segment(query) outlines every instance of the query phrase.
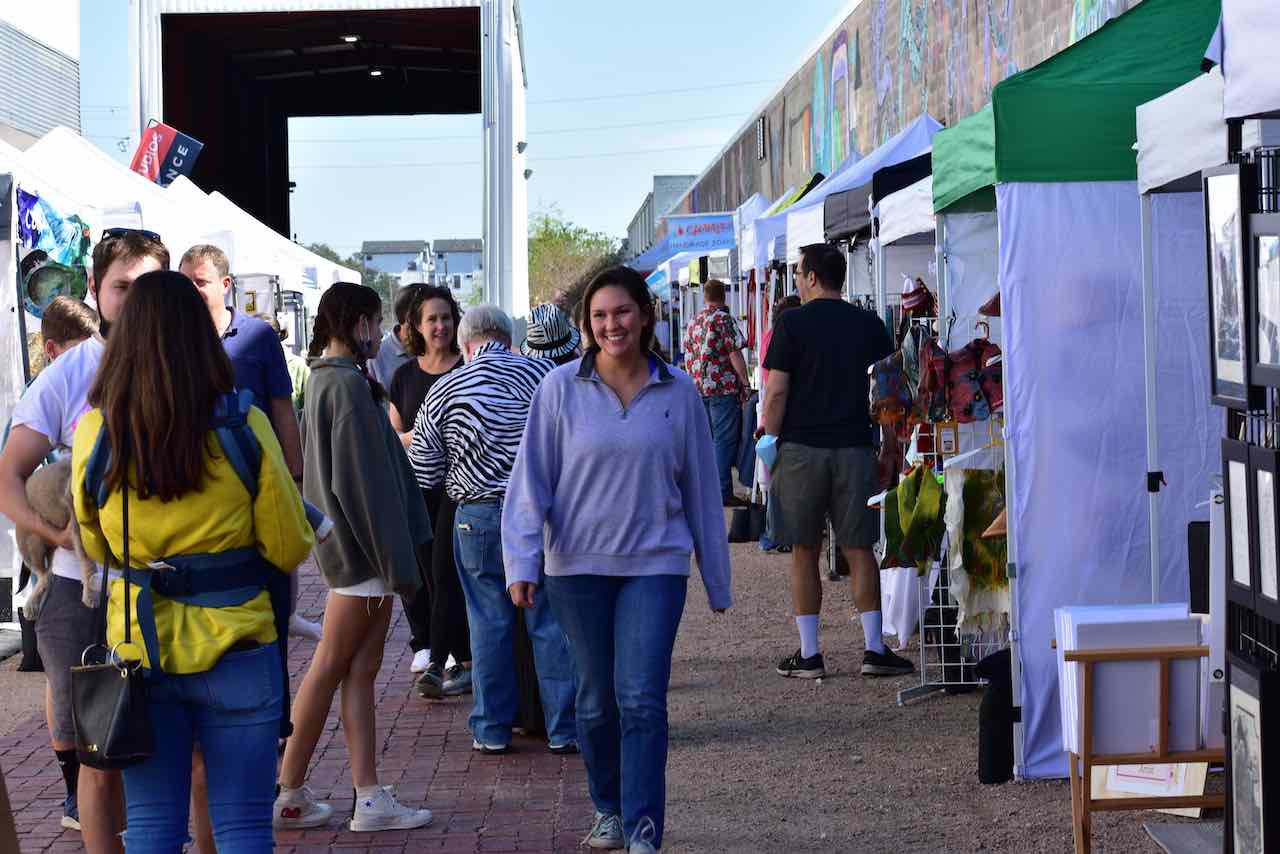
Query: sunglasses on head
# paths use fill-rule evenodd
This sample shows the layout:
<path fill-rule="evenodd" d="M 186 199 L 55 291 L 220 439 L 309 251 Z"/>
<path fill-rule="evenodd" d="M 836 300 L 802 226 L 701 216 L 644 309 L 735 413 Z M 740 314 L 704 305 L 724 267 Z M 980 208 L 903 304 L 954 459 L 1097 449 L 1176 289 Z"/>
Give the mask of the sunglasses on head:
<path fill-rule="evenodd" d="M 126 228 L 108 228 L 103 231 L 100 240 L 123 237 L 132 234 L 137 234 L 151 241 L 158 243 L 162 242 L 161 236 L 156 232 L 144 229 Z"/>

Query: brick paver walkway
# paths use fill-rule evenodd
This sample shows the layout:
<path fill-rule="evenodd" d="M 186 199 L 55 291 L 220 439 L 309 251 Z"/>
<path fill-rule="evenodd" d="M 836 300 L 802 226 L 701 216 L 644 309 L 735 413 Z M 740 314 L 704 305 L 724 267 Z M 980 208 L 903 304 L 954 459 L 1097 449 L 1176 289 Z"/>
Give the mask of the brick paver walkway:
<path fill-rule="evenodd" d="M 548 753 L 542 741 L 516 738 L 513 753 L 499 758 L 474 754 L 466 721 L 472 706 L 469 698 L 439 702 L 422 701 L 411 689 L 408 625 L 398 604 L 377 685 L 378 735 L 382 751 L 378 764 L 381 783 L 394 785 L 402 802 L 432 808 L 436 819 L 427 829 L 369 834 L 351 832 L 344 827 L 354 801 L 348 759 L 334 704 L 307 781 L 314 791 L 334 805 L 337 817 L 327 828 L 277 833 L 277 850 L 285 854 L 329 851 L 390 853 L 401 852 L 565 852 L 576 850 L 589 824 L 592 810 L 580 757 L 559 758 Z M 82 851 L 80 834 L 59 828 L 63 787 L 42 717 L 28 720 L 0 740 L 0 765 L 4 769 L 23 853 Z M 322 610 L 325 587 L 311 564 L 303 566 L 300 611 L 314 618 Z M 294 641 L 289 659 L 295 691 L 315 645 Z"/>

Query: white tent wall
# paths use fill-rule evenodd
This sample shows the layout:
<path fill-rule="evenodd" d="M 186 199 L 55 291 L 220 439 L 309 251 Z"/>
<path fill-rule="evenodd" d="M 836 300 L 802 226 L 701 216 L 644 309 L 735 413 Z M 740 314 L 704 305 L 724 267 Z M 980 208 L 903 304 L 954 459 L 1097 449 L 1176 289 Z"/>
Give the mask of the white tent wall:
<path fill-rule="evenodd" d="M 948 317 L 955 315 L 948 347 L 955 349 L 967 343 L 977 322 L 986 320 L 977 310 L 998 293 L 998 273 L 999 243 L 997 214 L 990 212 L 941 214 L 937 219 L 945 225 L 938 231 L 943 235 L 942 246 L 946 267 L 944 303 Z M 1000 343 L 1000 323 L 991 323 L 991 340 Z"/>
<path fill-rule="evenodd" d="M 888 297 L 886 305 L 897 305 L 900 301 L 904 277 L 914 279 L 919 276 L 933 292 L 937 293 L 937 275 L 935 246 L 931 243 L 926 244 L 897 244 L 881 247 L 883 257 L 885 286 Z"/>
<path fill-rule="evenodd" d="M 1243 118 L 1280 110 L 1280 79 L 1275 72 L 1275 46 L 1280 40 L 1280 17 L 1276 13 L 1275 0 L 1223 0 L 1222 7 L 1223 40 L 1225 48 L 1223 67 L 1226 81 L 1223 108 L 1224 118 Z"/>
<path fill-rule="evenodd" d="M 6 319 L 0 326 L 0 421 L 7 424 L 24 389 L 23 354 L 25 347 L 17 319 L 23 308 L 18 304 L 16 281 L 16 231 L 15 176 L 5 173 L 5 165 L 0 160 L 0 192 L 6 193 L 8 198 L 0 201 L 0 207 L 6 207 L 12 214 L 6 227 L 0 230 L 0 316 Z M 17 554 L 13 523 L 5 516 L 0 514 L 0 577 L 16 574 L 20 567 L 20 560 Z"/>
<path fill-rule="evenodd" d="M 889 244 L 911 235 L 932 232 L 936 229 L 933 208 L 932 175 L 881 199 L 877 209 L 879 221 L 879 238 L 883 244 Z"/>
<path fill-rule="evenodd" d="M 1064 605 L 1150 602 L 1149 526 L 1147 513 L 1141 271 L 1139 202 L 1135 182 L 1098 183 L 1008 184 L 997 186 L 1003 326 L 1007 453 L 1015 470 L 1009 500 L 1017 565 L 1016 608 L 1023 679 L 1020 698 L 1025 740 L 1019 776 L 1030 778 L 1065 777 L 1053 635 L 1052 609 Z"/>
<path fill-rule="evenodd" d="M 1187 539 L 1187 524 L 1193 520 L 1208 521 L 1209 509 L 1195 509 L 1211 491 L 1211 477 L 1221 471 L 1220 441 L 1223 435 L 1222 411 L 1210 403 L 1210 378 L 1207 358 L 1209 321 L 1206 287 L 1206 257 L 1202 196 L 1199 192 L 1152 195 L 1152 250 L 1156 339 L 1156 389 L 1157 469 L 1163 472 L 1168 485 L 1158 493 L 1159 600 L 1165 602 L 1189 602 Z"/>
<path fill-rule="evenodd" d="M 1224 83 L 1220 70 L 1215 68 L 1166 94 L 1138 107 L 1136 113 L 1138 139 L 1137 154 L 1139 192 L 1144 193 L 1189 175 L 1197 175 L 1204 166 L 1226 163 L 1228 155 L 1227 127 L 1221 116 Z"/>
<path fill-rule="evenodd" d="M 797 263 L 800 257 L 800 248 L 806 245 L 824 242 L 824 206 L 819 204 L 787 212 L 785 228 L 787 252 L 786 257 L 788 263 Z"/>
<path fill-rule="evenodd" d="M 872 256 L 869 244 L 864 241 L 856 244 L 849 253 L 847 261 L 850 274 L 849 281 L 851 286 L 849 296 L 851 300 L 860 297 L 874 297 L 876 292 Z"/>

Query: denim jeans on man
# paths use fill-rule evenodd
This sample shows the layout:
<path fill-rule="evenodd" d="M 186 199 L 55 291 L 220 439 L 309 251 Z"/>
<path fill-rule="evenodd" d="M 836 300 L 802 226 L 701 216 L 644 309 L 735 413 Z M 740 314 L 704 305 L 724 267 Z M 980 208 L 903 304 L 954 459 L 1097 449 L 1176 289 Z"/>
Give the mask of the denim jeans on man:
<path fill-rule="evenodd" d="M 547 598 L 569 639 L 578 678 L 577 710 L 580 745 L 587 770 L 591 797 L 598 812 L 622 816 L 625 837 L 629 840 L 643 817 L 653 820 L 656 830 L 655 847 L 660 847 L 664 823 L 668 737 L 667 697 L 673 648 L 686 597 L 688 577 L 677 575 L 617 577 L 594 575 L 545 576 Z"/>
<path fill-rule="evenodd" d="M 283 707 L 284 687 L 278 646 L 273 643 L 248 650 L 226 653 L 209 672 L 185 675 L 159 674 L 148 680 L 148 708 L 153 736 L 153 756 L 123 771 L 127 811 L 126 848 L 130 854 L 173 854 L 187 843 L 193 744 L 199 742 L 207 768 L 209 808 L 217 850 L 229 854 L 267 854 L 273 850 L 272 812 L 275 795 L 277 744 Z"/>
<path fill-rule="evenodd" d="M 514 652 L 514 624 L 519 615 L 507 591 L 502 555 L 501 530 L 502 505 L 497 502 L 458 504 L 454 522 L 455 560 L 466 601 L 471 643 L 474 708 L 468 722 L 477 740 L 490 745 L 509 745 L 518 702 Z M 532 645 L 549 742 L 562 745 L 578 739 L 574 708 L 575 682 L 565 636 L 544 595 L 535 596 L 535 607 L 523 612 Z"/>
<path fill-rule="evenodd" d="M 702 398 L 710 422 L 722 500 L 733 496 L 732 476 L 731 467 L 736 461 L 740 437 L 742 413 L 738 395 L 722 395 Z"/>

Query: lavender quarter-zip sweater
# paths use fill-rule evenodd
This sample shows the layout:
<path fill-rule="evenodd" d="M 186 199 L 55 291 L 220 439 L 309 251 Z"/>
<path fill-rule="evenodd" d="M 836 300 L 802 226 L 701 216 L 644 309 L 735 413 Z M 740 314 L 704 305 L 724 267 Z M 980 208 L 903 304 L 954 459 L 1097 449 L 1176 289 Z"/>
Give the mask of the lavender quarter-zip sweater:
<path fill-rule="evenodd" d="M 690 557 L 696 555 L 711 608 L 720 609 L 731 605 L 731 573 L 721 494 L 708 417 L 690 376 L 652 357 L 650 379 L 626 407 L 595 371 L 594 352 L 549 373 L 537 389 L 507 491 L 502 520 L 503 553 L 507 583 L 538 582 L 543 571 L 552 576 L 592 574 L 619 577 L 690 573 Z"/>

